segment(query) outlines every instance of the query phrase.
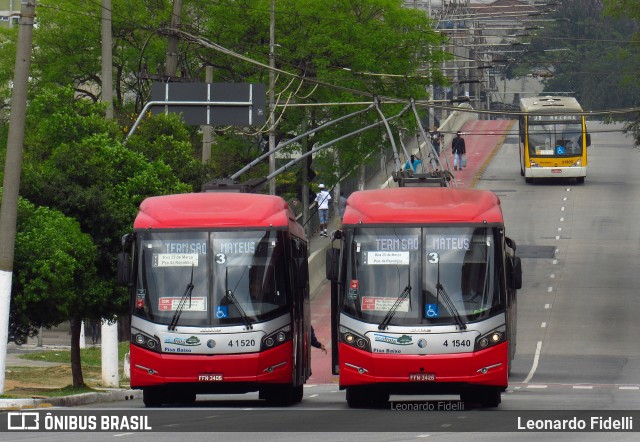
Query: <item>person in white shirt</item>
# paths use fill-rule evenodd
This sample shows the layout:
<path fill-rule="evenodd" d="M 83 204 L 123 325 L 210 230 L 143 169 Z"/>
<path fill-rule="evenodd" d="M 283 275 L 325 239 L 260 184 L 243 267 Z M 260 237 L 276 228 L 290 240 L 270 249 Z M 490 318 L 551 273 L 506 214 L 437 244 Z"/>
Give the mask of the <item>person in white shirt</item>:
<path fill-rule="evenodd" d="M 325 188 L 325 184 L 320 184 L 319 187 L 320 190 L 317 194 L 315 200 L 318 206 L 318 213 L 320 222 L 320 226 L 321 230 L 320 235 L 326 237 L 328 236 L 327 231 L 328 218 L 329 204 L 331 199 L 331 195 Z"/>

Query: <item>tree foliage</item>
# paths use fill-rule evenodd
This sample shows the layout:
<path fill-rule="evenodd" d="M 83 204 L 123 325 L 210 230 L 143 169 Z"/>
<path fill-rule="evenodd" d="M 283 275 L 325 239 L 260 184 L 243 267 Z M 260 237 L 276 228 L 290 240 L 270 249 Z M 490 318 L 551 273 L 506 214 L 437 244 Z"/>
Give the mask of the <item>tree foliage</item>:
<path fill-rule="evenodd" d="M 556 21 L 545 25 L 532 40 L 528 51 L 517 60 L 517 68 L 511 73 L 517 77 L 542 71 L 552 75 L 544 80 L 545 91 L 572 93 L 586 110 L 618 109 L 636 106 L 640 103 L 640 84 L 636 81 L 628 81 L 636 78 L 639 65 L 638 46 L 630 42 L 630 36 L 637 32 L 637 22 L 629 19 L 629 15 L 615 17 L 603 15 L 603 4 L 601 0 L 567 0 L 558 3 L 557 9 L 550 17 Z"/>
<path fill-rule="evenodd" d="M 76 0 L 39 0 L 33 44 L 21 190 L 29 223 L 23 225 L 15 269 L 20 293 L 58 292 L 48 300 L 28 296 L 12 306 L 36 325 L 86 316 L 106 318 L 126 310 L 127 298 L 122 290 L 114 286 L 115 260 L 122 234 L 129 230 L 139 204 L 146 196 L 195 191 L 209 178 L 229 176 L 265 151 L 268 127 L 216 127 L 211 164 L 201 165 L 200 129 L 186 126 L 177 115 L 147 115 L 126 143 L 123 139 L 148 97 L 152 81 L 169 81 L 164 71 L 168 34 L 173 2 L 169 0 L 112 1 L 112 17 L 115 120 L 105 120 L 101 94 L 101 6 L 98 1 L 80 5 Z M 384 115 L 395 115 L 407 99 L 428 99 L 425 86 L 431 81 L 443 83 L 444 77 L 436 70 L 430 79 L 419 74 L 426 64 L 439 65 L 445 54 L 427 49 L 441 47 L 442 37 L 435 33 L 424 12 L 403 8 L 401 0 L 279 0 L 276 4 L 275 66 L 282 71 L 275 80 L 277 142 L 286 140 L 364 106 L 322 106 L 302 108 L 292 104 L 352 103 L 380 98 Z M 206 66 L 214 66 L 214 82 L 268 82 L 270 0 L 184 0 L 181 16 L 178 75 L 170 80 L 204 81 Z M 314 155 L 313 166 L 328 185 L 344 177 L 386 144 L 384 131 L 377 128 L 334 145 L 332 149 Z M 371 110 L 293 144 L 289 151 L 314 148 L 379 120 L 378 112 Z M 9 85 L 13 77 L 17 29 L 0 29 L 0 84 Z M 74 237 L 68 245 L 55 236 L 50 242 L 65 252 L 47 254 L 48 262 L 26 262 L 37 246 L 42 246 L 55 228 L 62 235 Z M 5 146 L 10 88 L 0 86 L 1 149 Z M 282 182 L 291 188 L 301 188 L 294 168 Z M 82 251 L 85 261 L 71 255 L 71 245 Z M 410 127 L 416 124 L 406 117 L 396 125 Z M 251 173 L 265 175 L 266 162 Z M 60 257 L 60 272 L 50 263 Z M 219 48 L 224 46 L 237 55 L 232 56 Z M 92 244 L 75 244 L 90 238 Z M 75 279 L 84 272 L 87 281 Z M 83 302 L 71 302 L 81 294 Z"/>

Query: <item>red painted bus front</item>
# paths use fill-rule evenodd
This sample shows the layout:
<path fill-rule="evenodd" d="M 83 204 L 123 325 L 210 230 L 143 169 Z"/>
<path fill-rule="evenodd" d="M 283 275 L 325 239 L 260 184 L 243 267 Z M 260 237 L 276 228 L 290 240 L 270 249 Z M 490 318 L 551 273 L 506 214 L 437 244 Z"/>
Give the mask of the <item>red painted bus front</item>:
<path fill-rule="evenodd" d="M 411 384 L 411 388 L 428 391 L 433 389 L 446 390 L 447 384 L 455 384 L 458 391 L 461 385 L 507 387 L 508 359 L 508 344 L 505 342 L 490 348 L 472 353 L 429 355 L 393 355 L 370 353 L 342 343 L 339 343 L 340 387 L 386 384 Z M 425 376 L 415 376 L 422 373 Z"/>
<path fill-rule="evenodd" d="M 258 390 L 262 384 L 286 384 L 291 383 L 292 375 L 292 343 L 288 342 L 275 348 L 257 353 L 229 355 L 194 355 L 155 353 L 132 344 L 130 349 L 131 369 L 131 388 L 138 388 L 174 384 L 195 383 L 202 384 L 203 389 L 211 392 L 219 386 L 221 390 L 227 390 L 235 383 L 249 383 L 254 385 L 253 390 Z"/>

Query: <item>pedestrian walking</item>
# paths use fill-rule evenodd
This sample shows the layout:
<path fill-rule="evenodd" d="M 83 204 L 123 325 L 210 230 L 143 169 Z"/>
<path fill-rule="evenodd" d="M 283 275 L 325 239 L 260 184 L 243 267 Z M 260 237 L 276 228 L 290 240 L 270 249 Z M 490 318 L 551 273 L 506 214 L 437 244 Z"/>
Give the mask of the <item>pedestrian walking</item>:
<path fill-rule="evenodd" d="M 331 195 L 326 189 L 324 183 L 319 185 L 320 192 L 316 196 L 315 200 L 317 203 L 318 209 L 318 213 L 320 224 L 320 236 L 328 237 L 327 229 L 328 225 L 328 220 L 329 204 L 331 199 Z"/>
<path fill-rule="evenodd" d="M 461 133 L 462 132 L 458 131 L 455 138 L 452 141 L 452 152 L 454 156 L 454 170 L 462 170 L 463 167 L 466 166 L 466 151 L 465 140 L 461 137 Z"/>

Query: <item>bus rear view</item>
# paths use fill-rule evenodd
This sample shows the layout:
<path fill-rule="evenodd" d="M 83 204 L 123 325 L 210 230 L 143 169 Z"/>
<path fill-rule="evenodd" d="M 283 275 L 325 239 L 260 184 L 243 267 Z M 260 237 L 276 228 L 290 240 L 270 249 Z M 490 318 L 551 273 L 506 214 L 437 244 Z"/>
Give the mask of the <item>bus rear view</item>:
<path fill-rule="evenodd" d="M 458 394 L 464 402 L 497 407 L 508 382 L 509 366 L 515 352 L 516 314 L 516 291 L 521 285 L 520 259 L 514 256 L 515 244 L 506 237 L 499 199 L 490 191 L 425 187 L 389 189 L 356 192 L 348 199 L 342 229 L 338 234 L 340 245 L 328 250 L 327 275 L 331 281 L 337 357 L 334 361 L 334 373 L 339 374 L 340 389 L 346 389 L 348 406 L 367 407 L 385 403 L 391 394 Z"/>

